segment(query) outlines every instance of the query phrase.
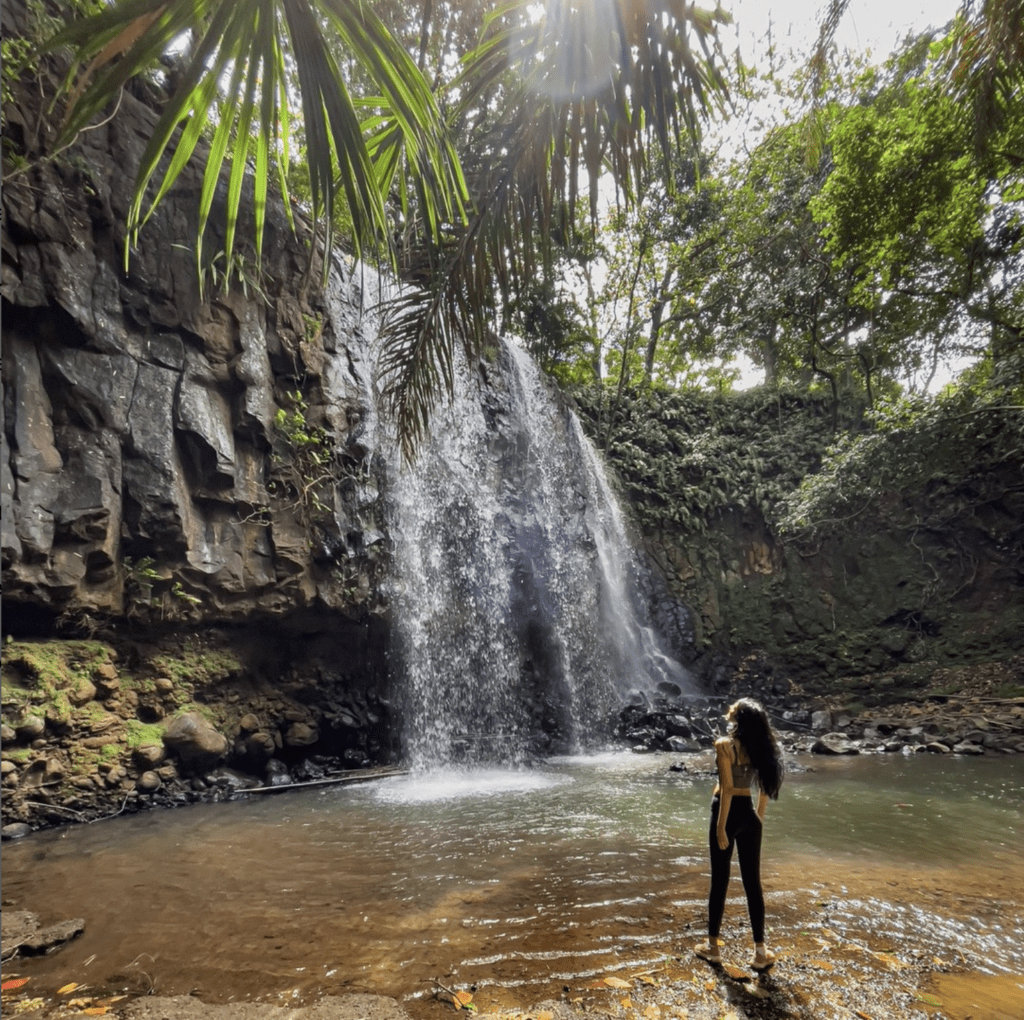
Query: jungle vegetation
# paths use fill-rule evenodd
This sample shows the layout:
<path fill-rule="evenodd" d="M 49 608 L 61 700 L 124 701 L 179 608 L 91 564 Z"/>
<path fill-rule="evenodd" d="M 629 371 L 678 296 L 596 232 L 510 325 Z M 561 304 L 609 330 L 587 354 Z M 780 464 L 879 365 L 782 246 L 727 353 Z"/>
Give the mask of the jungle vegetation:
<path fill-rule="evenodd" d="M 386 318 L 380 384 L 410 456 L 429 425 L 433 403 L 450 388 L 461 357 L 479 358 L 491 329 L 516 332 L 555 378 L 593 409 L 595 439 L 612 450 L 626 409 L 652 399 L 667 405 L 698 389 L 730 400 L 739 355 L 763 371 L 767 395 L 798 392 L 825 408 L 819 466 L 786 517 L 794 527 L 833 517 L 861 485 L 915 484 L 954 450 L 974 464 L 973 450 L 996 433 L 999 457 L 1024 452 L 1024 177 L 1024 0 L 965 0 L 952 24 L 904 43 L 880 65 L 836 52 L 831 40 L 848 0 L 824 0 L 822 38 L 800 72 L 786 79 L 727 60 L 717 34 L 729 15 L 670 0 L 639 6 L 619 0 L 553 3 L 318 0 L 30 0 L 43 27 L 35 40 L 4 39 L 4 88 L 45 54 L 69 53 L 71 69 L 56 103 L 48 152 L 59 151 L 92 122 L 115 114 L 119 94 L 131 77 L 148 73 L 166 92 L 162 113 L 139 171 L 128 232 L 142 244 L 146 219 L 194 153 L 206 154 L 196 259 L 220 174 L 229 181 L 223 251 L 243 248 L 260 264 L 265 205 L 276 190 L 315 224 L 310 253 L 337 242 L 393 268 L 409 285 Z M 788 113 L 739 154 L 724 157 L 709 144 L 710 129 L 767 90 L 785 95 Z M 951 357 L 970 365 L 957 382 L 930 396 L 934 374 Z M 255 208 L 254 236 L 238 235 L 242 200 Z M 5 147 L 6 172 L 47 153 L 20 153 Z"/>

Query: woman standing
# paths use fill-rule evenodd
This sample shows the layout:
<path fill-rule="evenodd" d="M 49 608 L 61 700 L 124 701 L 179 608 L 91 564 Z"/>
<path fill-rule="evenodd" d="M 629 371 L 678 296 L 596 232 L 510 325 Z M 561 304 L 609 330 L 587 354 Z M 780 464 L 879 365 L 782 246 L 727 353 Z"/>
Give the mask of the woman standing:
<path fill-rule="evenodd" d="M 712 800 L 709 839 L 711 862 L 711 883 L 708 906 L 708 940 L 695 949 L 696 954 L 711 963 L 720 963 L 720 932 L 730 874 L 733 845 L 737 847 L 742 880 L 746 896 L 755 949 L 751 964 L 755 971 L 765 971 L 775 963 L 775 957 L 764 945 L 765 908 L 760 876 L 760 858 L 763 821 L 768 799 L 777 799 L 783 776 L 782 755 L 764 708 L 756 701 L 744 697 L 731 705 L 725 716 L 730 725 L 730 735 L 719 739 L 715 743 L 718 780 Z M 752 784 L 756 781 L 758 789 L 757 808 L 753 807 Z"/>

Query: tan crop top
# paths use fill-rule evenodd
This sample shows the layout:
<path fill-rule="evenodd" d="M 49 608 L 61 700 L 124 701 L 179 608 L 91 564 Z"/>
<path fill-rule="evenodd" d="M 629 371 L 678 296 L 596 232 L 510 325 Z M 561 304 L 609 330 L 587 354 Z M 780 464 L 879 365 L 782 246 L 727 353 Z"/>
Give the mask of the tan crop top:
<path fill-rule="evenodd" d="M 755 781 L 756 771 L 745 750 L 739 742 L 731 738 L 726 738 L 716 742 L 716 746 L 728 742 L 732 779 L 732 787 L 737 790 L 749 790 Z"/>

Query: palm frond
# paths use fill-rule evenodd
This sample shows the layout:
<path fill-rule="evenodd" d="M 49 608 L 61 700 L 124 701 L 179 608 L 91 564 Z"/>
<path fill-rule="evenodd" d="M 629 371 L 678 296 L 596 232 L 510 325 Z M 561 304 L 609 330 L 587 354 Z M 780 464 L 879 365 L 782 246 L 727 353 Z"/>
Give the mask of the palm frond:
<path fill-rule="evenodd" d="M 111 101 L 130 78 L 154 65 L 189 32 L 197 42 L 176 90 L 164 108 L 140 163 L 128 223 L 130 239 L 136 243 L 139 231 L 195 153 L 207 124 L 215 125 L 204 172 L 199 233 L 200 242 L 225 162 L 230 162 L 224 245 L 229 265 L 241 208 L 244 177 L 253 177 L 256 253 L 261 258 L 269 177 L 274 167 L 287 206 L 288 60 L 293 60 L 301 92 L 314 220 L 324 220 L 328 244 L 336 205 L 343 195 L 350 208 L 357 247 L 387 245 L 386 193 L 379 188 L 379 173 L 365 139 L 362 123 L 332 55 L 332 40 L 338 39 L 379 84 L 381 116 L 393 124 L 393 143 L 410 162 L 426 199 L 427 230 L 437 232 L 442 222 L 463 220 L 466 191 L 455 151 L 430 90 L 408 55 L 362 0 L 121 0 L 106 10 L 68 25 L 47 44 L 48 51 L 70 45 L 74 54 L 73 70 L 87 66 L 73 92 L 70 74 L 64 89 L 71 95 L 66 120 L 55 147 L 65 145 Z M 150 199 L 147 190 L 155 177 L 158 185 Z"/>
<path fill-rule="evenodd" d="M 596 0 L 592 6 L 552 0 L 540 20 L 530 20 L 527 0 L 516 0 L 497 11 L 479 47 L 466 57 L 451 92 L 459 97 L 454 119 L 468 118 L 473 110 L 492 109 L 495 94 L 502 111 L 472 143 L 475 165 L 467 173 L 474 207 L 472 219 L 443 257 L 422 252 L 420 261 L 431 270 L 385 319 L 379 369 L 382 393 L 394 416 L 408 454 L 428 427 L 433 405 L 447 388 L 457 342 L 471 361 L 478 356 L 486 334 L 480 315 L 521 288 L 551 256 L 552 237 L 573 229 L 583 173 L 592 220 L 598 216 L 600 182 L 607 175 L 628 199 L 635 181 L 648 171 L 653 156 L 667 158 L 684 133 L 694 138 L 728 93 L 718 60 L 717 26 L 727 20 L 725 13 L 701 11 L 679 0 L 638 5 L 628 0 Z"/>
<path fill-rule="evenodd" d="M 1018 108 L 1024 87 L 1024 0 L 964 0 L 954 26 L 954 42 L 947 59 L 948 85 L 973 118 L 972 129 L 976 149 L 982 153 L 1011 120 L 1011 111 Z M 1018 162 L 1022 156 L 1018 139 L 1016 155 Z"/>

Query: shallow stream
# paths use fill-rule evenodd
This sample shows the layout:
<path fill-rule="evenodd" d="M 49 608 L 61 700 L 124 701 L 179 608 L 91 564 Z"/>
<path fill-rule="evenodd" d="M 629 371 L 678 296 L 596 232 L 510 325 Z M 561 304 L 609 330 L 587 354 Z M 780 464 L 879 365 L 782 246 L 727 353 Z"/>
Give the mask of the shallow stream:
<path fill-rule="evenodd" d="M 412 1006 L 441 982 L 536 1002 L 590 976 L 658 961 L 691 945 L 702 933 L 707 877 L 705 842 L 711 756 L 688 758 L 692 776 L 668 771 L 679 756 L 618 754 L 553 760 L 532 770 L 431 773 L 149 813 L 39 834 L 3 849 L 3 902 L 37 912 L 44 923 L 80 916 L 86 920 L 85 935 L 52 956 L 20 965 L 40 992 L 71 980 L 169 994 L 194 991 L 209 1002 L 236 999 L 300 1002 L 317 995 L 367 990 L 403 998 Z M 1024 759 L 891 756 L 807 760 L 813 770 L 788 775 L 780 801 L 769 808 L 763 863 L 771 942 L 781 948 L 820 920 L 875 950 L 917 946 L 994 974 L 1024 974 Z M 726 934 L 745 943 L 749 937 L 738 875 L 730 890 Z"/>

